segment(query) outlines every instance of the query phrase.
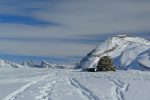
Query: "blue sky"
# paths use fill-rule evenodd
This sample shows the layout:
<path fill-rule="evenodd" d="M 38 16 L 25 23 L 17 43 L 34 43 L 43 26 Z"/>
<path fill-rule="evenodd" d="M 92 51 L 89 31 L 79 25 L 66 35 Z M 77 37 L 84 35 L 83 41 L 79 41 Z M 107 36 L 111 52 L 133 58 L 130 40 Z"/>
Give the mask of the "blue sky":
<path fill-rule="evenodd" d="M 73 63 L 77 60 L 78 61 L 81 57 L 85 55 L 97 45 L 106 39 L 110 37 L 114 36 L 118 34 L 124 34 L 124 33 L 142 37 L 146 39 L 150 40 L 150 4 L 150 0 L 123 0 L 125 1 L 117 0 L 0 0 L 0 58 L 3 59 L 17 61 L 21 62 L 22 60 L 26 60 L 27 58 L 36 60 L 44 58 L 51 62 L 58 63 Z"/>

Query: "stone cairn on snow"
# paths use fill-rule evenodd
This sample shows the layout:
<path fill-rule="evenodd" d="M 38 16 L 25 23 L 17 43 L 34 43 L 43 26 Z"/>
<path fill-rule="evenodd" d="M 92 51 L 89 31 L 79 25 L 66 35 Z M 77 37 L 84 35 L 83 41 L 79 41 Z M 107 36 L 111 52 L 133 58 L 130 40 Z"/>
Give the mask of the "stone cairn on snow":
<path fill-rule="evenodd" d="M 102 57 L 101 57 L 98 63 L 97 68 L 96 70 L 99 71 L 116 71 L 116 69 L 112 61 L 112 58 L 108 56 L 104 56 Z"/>
<path fill-rule="evenodd" d="M 106 71 L 116 71 L 116 67 L 114 65 L 111 57 L 107 56 L 102 56 L 104 57 L 101 57 L 95 70 L 95 68 L 89 68 L 83 69 L 83 71 L 92 72 Z"/>

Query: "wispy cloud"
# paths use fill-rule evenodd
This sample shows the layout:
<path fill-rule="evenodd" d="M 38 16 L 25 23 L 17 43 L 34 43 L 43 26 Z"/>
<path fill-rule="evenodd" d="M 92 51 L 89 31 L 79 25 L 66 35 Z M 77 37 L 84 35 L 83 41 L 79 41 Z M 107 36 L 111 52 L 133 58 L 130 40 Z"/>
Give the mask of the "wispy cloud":
<path fill-rule="evenodd" d="M 85 35 L 81 36 L 81 37 L 86 39 L 90 41 L 90 40 L 94 40 L 94 42 L 97 46 L 100 42 L 106 41 L 105 40 L 118 35 L 122 35 L 122 34 L 131 36 L 136 37 L 140 37 L 146 39 L 150 41 L 150 32 L 135 32 L 137 33 L 131 32 L 132 33 L 128 32 L 129 33 L 123 32 L 114 32 L 116 33 L 111 33 L 99 34 L 95 34 Z"/>
<path fill-rule="evenodd" d="M 54 43 L 68 43 L 81 44 L 94 45 L 99 44 L 99 43 L 104 41 L 106 38 L 102 37 L 104 38 L 100 38 L 101 36 L 102 35 L 98 36 L 93 37 L 95 36 L 93 35 L 92 37 L 91 34 L 89 38 L 89 36 L 84 37 L 86 38 L 82 37 L 82 38 L 77 37 L 71 38 L 73 37 L 67 38 L 58 38 L 54 37 L 56 38 L 52 37 L 45 38 L 41 38 L 33 37 L 35 38 L 29 37 L 0 37 L 0 41 L 1 41 L 5 40 L 3 41 L 18 42 L 28 42 L 26 43 L 35 42 L 40 42 L 45 43 L 49 42 Z M 108 37 L 110 37 L 109 35 Z"/>
<path fill-rule="evenodd" d="M 40 26 L 57 26 L 61 24 L 49 21 L 45 21 L 37 18 L 35 18 L 28 16 L 13 15 L 8 15 L 2 14 L 4 15 L 0 14 L 0 23 L 16 24 L 23 24 L 27 25 Z"/>
<path fill-rule="evenodd" d="M 0 52 L 3 53 L 21 55 L 29 55 L 33 56 L 37 55 L 42 56 L 42 55 L 63 56 L 69 56 L 74 55 L 72 56 L 84 55 L 94 47 L 102 41 L 108 38 L 117 34 L 127 33 L 131 33 L 136 36 L 140 36 L 149 40 L 150 24 L 149 26 L 150 20 L 150 0 L 127 0 L 123 1 L 117 0 L 60 0 L 0 0 L 0 43 L 1 47 Z"/>

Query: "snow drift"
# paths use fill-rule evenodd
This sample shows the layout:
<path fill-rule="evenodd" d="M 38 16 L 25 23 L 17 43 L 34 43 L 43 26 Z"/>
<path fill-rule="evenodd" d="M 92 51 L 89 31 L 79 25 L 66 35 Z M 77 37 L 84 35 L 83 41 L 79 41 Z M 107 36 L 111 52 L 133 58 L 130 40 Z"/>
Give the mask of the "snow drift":
<path fill-rule="evenodd" d="M 89 68 L 94 68 L 96 67 L 99 60 L 102 56 L 106 56 L 107 55 L 113 58 L 113 63 L 116 65 L 117 69 L 125 69 L 144 70 L 150 69 L 150 41 L 137 37 L 133 37 L 125 35 L 119 35 L 115 37 L 113 37 L 105 41 L 98 46 L 85 56 L 80 62 L 78 66 L 75 67 L 78 68 L 82 68 L 80 69 Z"/>

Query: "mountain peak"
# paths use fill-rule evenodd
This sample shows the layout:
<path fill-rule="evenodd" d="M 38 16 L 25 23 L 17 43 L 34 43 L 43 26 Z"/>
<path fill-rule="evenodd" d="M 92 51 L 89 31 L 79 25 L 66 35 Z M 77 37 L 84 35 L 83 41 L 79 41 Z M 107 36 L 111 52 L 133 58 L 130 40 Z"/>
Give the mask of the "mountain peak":
<path fill-rule="evenodd" d="M 117 69 L 145 69 L 145 66 L 149 68 L 150 68 L 150 65 L 147 64 L 143 67 L 142 65 L 141 67 L 140 60 L 145 58 L 141 58 L 141 56 L 148 53 L 149 56 L 150 51 L 149 53 L 148 51 L 150 50 L 150 41 L 144 39 L 139 37 L 134 37 L 126 35 L 118 35 L 116 36 L 111 38 L 105 41 L 99 45 L 84 57 L 81 61 L 78 67 L 79 68 L 91 68 L 96 67 L 99 60 L 102 56 L 106 56 L 107 55 L 111 57 L 112 57 L 114 62 L 117 67 Z M 150 63 L 150 60 L 148 60 L 149 61 Z M 146 57 L 148 58 L 150 57 Z"/>

